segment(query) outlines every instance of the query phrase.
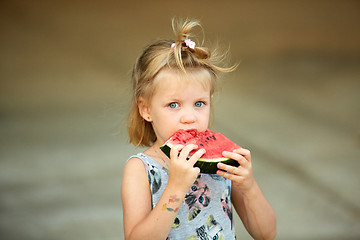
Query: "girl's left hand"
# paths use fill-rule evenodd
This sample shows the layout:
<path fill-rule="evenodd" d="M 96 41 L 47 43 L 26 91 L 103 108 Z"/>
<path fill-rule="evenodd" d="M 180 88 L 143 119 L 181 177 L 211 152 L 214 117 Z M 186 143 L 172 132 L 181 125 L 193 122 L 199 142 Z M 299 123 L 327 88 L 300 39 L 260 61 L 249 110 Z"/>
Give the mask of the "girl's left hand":
<path fill-rule="evenodd" d="M 251 160 L 251 155 L 249 150 L 243 148 L 239 148 L 231 152 L 224 151 L 222 156 L 233 159 L 239 162 L 240 165 L 237 167 L 232 166 L 221 163 L 218 163 L 217 167 L 221 170 L 217 170 L 217 174 L 230 180 L 232 180 L 233 186 L 235 187 L 243 193 L 248 192 L 255 184 L 255 180 L 253 174 Z"/>

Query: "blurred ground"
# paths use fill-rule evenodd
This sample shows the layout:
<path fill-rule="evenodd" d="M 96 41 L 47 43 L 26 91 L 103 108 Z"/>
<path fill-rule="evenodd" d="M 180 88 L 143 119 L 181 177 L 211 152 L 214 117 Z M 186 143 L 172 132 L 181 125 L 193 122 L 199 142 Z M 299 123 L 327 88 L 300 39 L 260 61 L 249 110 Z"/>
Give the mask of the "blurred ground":
<path fill-rule="evenodd" d="M 139 151 L 127 143 L 124 125 L 129 97 L 131 67 L 144 45 L 157 37 L 172 38 L 170 20 L 172 16 L 190 16 L 202 20 L 206 33 L 206 39 L 219 40 L 226 46 L 231 45 L 231 56 L 233 61 L 241 60 L 241 64 L 237 71 L 225 77 L 216 100 L 214 130 L 221 132 L 252 151 L 255 175 L 265 194 L 277 212 L 278 222 L 278 239 L 360 239 L 360 194 L 359 190 L 360 148 L 360 5 L 358 1 L 255 1 L 185 1 L 173 4 L 167 1 L 75 1 L 0 1 L 1 53 L 0 78 L 0 239 L 122 239 L 122 215 L 120 191 L 122 167 L 128 156 Z M 237 220 L 238 239 L 251 239 Z"/>

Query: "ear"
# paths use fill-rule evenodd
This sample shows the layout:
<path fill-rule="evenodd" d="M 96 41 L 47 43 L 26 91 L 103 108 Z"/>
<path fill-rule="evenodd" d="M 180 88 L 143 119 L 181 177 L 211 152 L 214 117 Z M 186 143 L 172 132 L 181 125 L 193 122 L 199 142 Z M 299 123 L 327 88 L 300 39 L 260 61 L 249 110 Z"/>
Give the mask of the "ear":
<path fill-rule="evenodd" d="M 143 119 L 149 122 L 153 121 L 152 120 L 150 112 L 150 106 L 148 102 L 143 97 L 139 97 L 138 101 L 137 102 L 138 107 L 140 115 L 144 118 Z"/>

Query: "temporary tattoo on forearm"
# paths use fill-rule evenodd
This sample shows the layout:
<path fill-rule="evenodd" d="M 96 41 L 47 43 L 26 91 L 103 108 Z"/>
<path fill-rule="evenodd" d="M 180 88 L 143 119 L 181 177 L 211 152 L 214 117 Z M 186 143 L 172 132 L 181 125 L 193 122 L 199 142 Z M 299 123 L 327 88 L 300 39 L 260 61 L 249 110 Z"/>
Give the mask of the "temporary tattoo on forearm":
<path fill-rule="evenodd" d="M 168 206 L 168 204 L 178 202 L 180 201 L 180 198 L 177 198 L 177 195 L 173 195 L 172 197 L 171 195 L 168 201 L 168 203 L 164 203 L 162 206 L 162 210 L 164 211 L 166 210 L 172 212 L 177 212 L 179 211 L 179 207 L 175 208 L 175 209 Z"/>

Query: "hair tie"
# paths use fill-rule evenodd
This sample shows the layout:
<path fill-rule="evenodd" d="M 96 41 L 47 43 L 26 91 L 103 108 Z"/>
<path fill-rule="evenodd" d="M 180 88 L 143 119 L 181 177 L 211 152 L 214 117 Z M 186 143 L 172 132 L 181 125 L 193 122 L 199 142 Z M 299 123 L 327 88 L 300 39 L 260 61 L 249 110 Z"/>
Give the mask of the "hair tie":
<path fill-rule="evenodd" d="M 195 45 L 196 45 L 194 41 L 189 40 L 191 39 L 187 39 L 183 42 L 185 42 L 186 46 L 194 50 L 195 49 Z"/>
<path fill-rule="evenodd" d="M 190 40 L 191 39 L 186 39 L 185 41 L 184 39 L 185 46 L 182 46 L 183 49 L 189 48 L 193 50 L 194 50 L 196 45 L 195 42 Z M 171 44 L 171 48 L 174 49 L 175 49 L 176 45 L 175 41 L 174 43 Z"/>

